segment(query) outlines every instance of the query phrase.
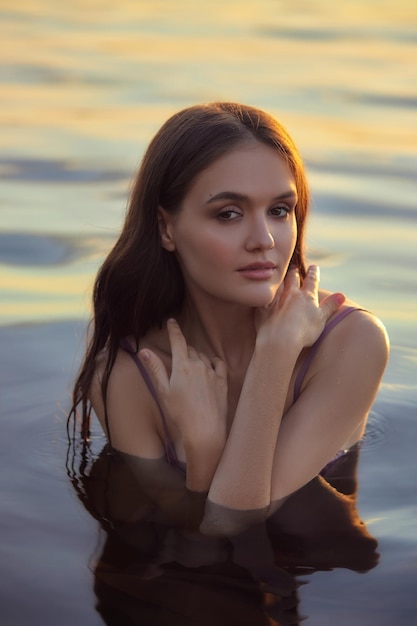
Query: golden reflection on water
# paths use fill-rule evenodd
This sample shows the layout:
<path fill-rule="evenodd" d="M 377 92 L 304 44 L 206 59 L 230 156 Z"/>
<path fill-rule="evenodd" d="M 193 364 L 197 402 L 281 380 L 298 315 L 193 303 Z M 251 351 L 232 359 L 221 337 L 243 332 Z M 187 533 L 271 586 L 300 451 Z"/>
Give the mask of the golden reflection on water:
<path fill-rule="evenodd" d="M 7 294 L 7 298 L 1 305 L 1 323 L 8 323 L 18 322 L 29 319 L 36 320 L 59 318 L 75 318 L 84 317 L 90 306 L 89 299 L 92 283 L 92 275 L 83 273 L 66 275 L 53 269 L 32 271 L 19 270 L 8 268 L 1 268 L 0 290 Z"/>
<path fill-rule="evenodd" d="M 310 111 L 308 117 L 284 106 L 283 116 L 306 150 L 324 142 L 329 149 L 345 142 L 349 148 L 372 144 L 375 148 L 412 150 L 416 140 L 411 112 L 403 111 L 400 118 L 387 120 L 385 110 L 379 116 L 375 107 L 366 118 L 339 118 L 331 110 L 346 98 L 345 88 L 353 92 L 370 91 L 376 95 L 408 95 L 415 70 L 415 43 L 411 40 L 385 37 L 387 31 L 417 23 L 414 3 L 403 0 L 397 4 L 352 2 L 348 5 L 317 2 L 310 9 L 303 3 L 288 3 L 284 12 L 272 1 L 215 3 L 196 6 L 187 2 L 120 2 L 114 7 L 87 1 L 78 12 L 77 3 L 69 5 L 38 0 L 19 3 L 3 2 L 5 17 L 2 38 L 8 61 L 18 72 L 23 68 L 28 76 L 19 84 L 5 81 L 0 88 L 0 110 L 10 130 L 37 129 L 50 132 L 63 127 L 82 136 L 98 135 L 102 138 L 130 139 L 133 126 L 154 128 L 177 107 L 175 101 L 178 93 L 188 93 L 191 101 L 221 98 L 245 99 L 257 104 L 259 88 L 268 85 L 276 95 L 275 112 L 280 114 L 279 87 L 289 92 L 302 85 L 304 91 L 326 89 L 328 93 L 320 110 Z M 144 84 L 144 90 L 130 101 L 120 91 L 120 82 Z M 147 103 L 149 82 L 162 97 Z M 7 8 L 13 11 L 8 18 Z"/>
<path fill-rule="evenodd" d="M 324 169 L 311 171 L 312 190 L 367 201 L 385 201 L 390 192 L 388 183 L 375 177 L 328 173 L 325 164 L 337 161 L 391 164 L 416 158 L 417 130 L 415 122 L 417 13 L 414 0 L 342 3 L 263 0 L 215 0 L 209 3 L 123 0 L 115 4 L 92 1 L 60 3 L 49 0 L 2 1 L 0 9 L 4 70 L 0 77 L 0 114 L 2 145 L 0 152 L 0 176 L 5 180 L 0 217 L 0 231 L 74 235 L 87 232 L 114 236 L 125 209 L 128 182 L 87 183 L 76 179 L 63 181 L 16 178 L 13 184 L 7 178 L 13 168 L 7 158 L 76 162 L 81 171 L 88 164 L 104 164 L 103 173 L 117 167 L 130 178 L 145 146 L 160 124 L 173 112 L 195 102 L 222 99 L 239 100 L 258 105 L 276 114 L 288 127 L 306 158 L 323 162 Z M 389 224 L 380 215 L 375 236 L 375 220 L 358 229 L 358 217 L 346 214 L 344 222 L 333 223 L 318 213 L 310 227 L 312 257 L 322 255 L 329 289 L 342 277 L 356 299 L 364 296 L 367 306 L 378 303 L 380 316 L 387 311 L 399 323 L 405 317 L 417 317 L 414 307 L 400 307 L 394 312 L 377 289 L 362 282 L 360 263 L 366 263 L 369 274 L 389 276 L 390 285 L 395 283 L 395 272 L 388 262 L 399 248 L 411 258 L 416 235 L 409 222 Z M 85 261 L 65 266 L 33 267 L 29 260 L 18 269 L 4 264 L 0 292 L 3 301 L 0 323 L 21 319 L 87 315 L 84 294 L 90 290 L 97 264 Z M 411 209 L 416 188 L 408 180 L 396 195 L 397 202 Z M 393 176 L 392 185 L 396 190 L 400 183 Z M 406 289 L 400 296 L 408 304 Z"/>

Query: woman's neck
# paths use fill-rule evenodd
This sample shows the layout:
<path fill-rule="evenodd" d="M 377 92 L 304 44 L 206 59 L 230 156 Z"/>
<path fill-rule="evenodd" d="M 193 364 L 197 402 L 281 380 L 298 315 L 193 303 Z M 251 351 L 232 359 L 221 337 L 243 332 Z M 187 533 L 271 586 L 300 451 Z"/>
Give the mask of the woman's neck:
<path fill-rule="evenodd" d="M 185 303 L 181 313 L 178 317 L 178 321 L 188 344 L 211 357 L 219 357 L 225 362 L 229 369 L 238 369 L 248 362 L 253 352 L 256 336 L 254 320 L 254 309 L 233 304 L 196 300 L 188 298 Z"/>

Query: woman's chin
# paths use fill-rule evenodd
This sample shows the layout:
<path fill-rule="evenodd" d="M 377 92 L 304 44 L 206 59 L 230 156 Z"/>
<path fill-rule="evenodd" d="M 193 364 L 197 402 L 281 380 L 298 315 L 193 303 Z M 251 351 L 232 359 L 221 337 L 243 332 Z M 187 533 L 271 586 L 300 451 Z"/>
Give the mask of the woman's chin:
<path fill-rule="evenodd" d="M 268 293 L 262 294 L 260 294 L 255 297 L 251 298 L 251 301 L 250 306 L 254 308 L 259 308 L 268 307 L 273 301 L 276 295 L 276 290 L 272 291 Z"/>

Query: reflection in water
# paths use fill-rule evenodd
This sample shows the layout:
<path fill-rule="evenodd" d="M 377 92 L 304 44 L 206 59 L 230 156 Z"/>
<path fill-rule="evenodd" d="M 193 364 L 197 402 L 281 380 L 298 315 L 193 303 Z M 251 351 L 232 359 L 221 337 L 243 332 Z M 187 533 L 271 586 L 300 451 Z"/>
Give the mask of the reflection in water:
<path fill-rule="evenodd" d="M 37 159 L 21 158 L 19 159 L 7 157 L 5 158 L 0 158 L 0 180 L 13 181 L 24 183 L 38 182 L 54 184 L 55 183 L 105 183 L 129 179 L 130 174 L 121 170 L 115 169 L 108 169 L 89 166 L 85 163 L 79 164 L 75 162 L 60 160 Z"/>
<path fill-rule="evenodd" d="M 335 568 L 346 568 L 362 573 L 376 566 L 378 560 L 377 543 L 358 516 L 356 506 L 358 447 L 334 463 L 323 476 L 319 476 L 290 497 L 263 523 L 254 525 L 234 536 L 207 537 L 197 531 L 204 506 L 204 497 L 189 492 L 184 488 L 182 475 L 163 460 L 145 460 L 112 453 L 106 445 L 96 460 L 85 447 L 79 457 L 70 446 L 67 468 L 69 477 L 81 502 L 105 532 L 105 539 L 93 565 L 95 580 L 96 608 L 106 624 L 119 626 L 148 623 L 175 626 L 226 624 L 270 625 L 299 624 L 303 618 L 299 611 L 299 585 L 306 582 L 297 577 Z"/>

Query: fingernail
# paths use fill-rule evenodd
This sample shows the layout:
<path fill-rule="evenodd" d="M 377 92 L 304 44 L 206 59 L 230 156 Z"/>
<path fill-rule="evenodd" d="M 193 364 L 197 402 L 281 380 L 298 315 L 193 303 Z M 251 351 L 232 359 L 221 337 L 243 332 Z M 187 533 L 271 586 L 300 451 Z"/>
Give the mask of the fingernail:
<path fill-rule="evenodd" d="M 308 270 L 310 273 L 314 275 L 315 274 L 318 281 L 320 280 L 320 268 L 318 265 L 314 264 L 310 266 Z"/>
<path fill-rule="evenodd" d="M 150 358 L 150 353 L 146 350 L 141 350 L 139 354 L 140 354 L 140 357 L 144 360 L 142 361 L 148 362 Z"/>
<path fill-rule="evenodd" d="M 176 320 L 173 318 L 169 318 L 167 321 L 167 323 L 176 323 Z"/>

